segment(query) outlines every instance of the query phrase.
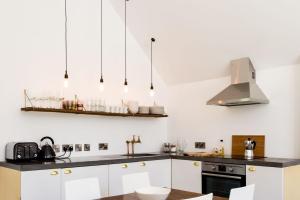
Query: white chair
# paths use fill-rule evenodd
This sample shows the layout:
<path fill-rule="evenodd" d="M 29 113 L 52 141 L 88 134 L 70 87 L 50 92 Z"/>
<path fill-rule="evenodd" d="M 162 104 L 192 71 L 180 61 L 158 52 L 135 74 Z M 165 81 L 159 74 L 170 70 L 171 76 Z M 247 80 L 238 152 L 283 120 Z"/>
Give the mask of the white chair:
<path fill-rule="evenodd" d="M 211 193 L 203 196 L 193 198 L 185 199 L 188 200 L 213 200 L 213 194 Z"/>
<path fill-rule="evenodd" d="M 65 183 L 65 200 L 92 200 L 99 199 L 101 198 L 100 187 L 99 181 L 98 178 L 85 178 L 87 179 L 82 179 L 67 181 Z"/>
<path fill-rule="evenodd" d="M 238 188 L 232 189 L 230 193 L 230 197 L 229 200 L 254 200 L 254 197 L 255 185 L 249 185 L 249 186 Z"/>
<path fill-rule="evenodd" d="M 124 174 L 122 178 L 123 188 L 123 193 L 126 194 L 133 193 L 138 189 L 149 187 L 151 187 L 149 176 L 150 175 L 146 172 L 142 172 L 144 173 L 137 173 L 125 175 Z"/>

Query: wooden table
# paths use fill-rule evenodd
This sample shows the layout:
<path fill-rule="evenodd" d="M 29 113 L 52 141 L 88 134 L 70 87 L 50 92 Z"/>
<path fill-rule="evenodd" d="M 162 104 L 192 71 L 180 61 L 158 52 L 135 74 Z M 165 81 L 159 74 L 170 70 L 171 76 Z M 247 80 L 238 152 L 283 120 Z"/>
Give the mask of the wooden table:
<path fill-rule="evenodd" d="M 188 192 L 179 190 L 175 190 L 173 188 L 167 200 L 178 200 L 192 198 L 201 196 L 201 194 Z M 134 194 L 128 194 L 124 195 L 110 197 L 100 199 L 102 200 L 138 200 L 137 196 Z M 214 197 L 213 200 L 229 200 L 226 198 L 218 197 Z"/>

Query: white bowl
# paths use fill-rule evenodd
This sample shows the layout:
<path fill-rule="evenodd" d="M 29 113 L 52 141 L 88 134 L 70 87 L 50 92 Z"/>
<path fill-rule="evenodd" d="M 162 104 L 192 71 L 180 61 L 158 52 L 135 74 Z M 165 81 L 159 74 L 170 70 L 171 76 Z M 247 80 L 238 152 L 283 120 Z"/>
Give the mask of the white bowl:
<path fill-rule="evenodd" d="M 171 191 L 171 189 L 159 187 L 146 187 L 148 188 L 143 188 L 136 190 L 137 197 L 141 200 L 166 200 L 169 195 Z"/>
<path fill-rule="evenodd" d="M 140 106 L 139 109 L 139 113 L 142 114 L 149 114 L 149 107 L 145 106 Z"/>
<path fill-rule="evenodd" d="M 164 107 L 162 106 L 151 106 L 150 109 L 150 113 L 152 114 L 156 114 L 161 115 L 165 113 L 164 111 Z"/>
<path fill-rule="evenodd" d="M 136 101 L 129 101 L 128 104 L 128 109 L 131 114 L 137 114 L 139 110 L 138 102 Z"/>

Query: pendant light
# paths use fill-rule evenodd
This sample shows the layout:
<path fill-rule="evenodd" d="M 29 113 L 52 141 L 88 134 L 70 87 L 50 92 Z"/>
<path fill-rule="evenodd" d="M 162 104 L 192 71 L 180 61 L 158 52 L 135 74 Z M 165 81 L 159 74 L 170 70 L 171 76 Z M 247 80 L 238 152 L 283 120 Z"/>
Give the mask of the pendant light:
<path fill-rule="evenodd" d="M 68 75 L 68 46 L 67 48 L 68 43 L 67 38 L 68 40 L 67 35 L 67 24 L 68 20 L 67 15 L 67 0 L 65 0 L 65 68 L 64 83 L 64 87 L 67 88 L 68 88 L 69 85 L 68 80 L 69 76 Z"/>
<path fill-rule="evenodd" d="M 124 93 L 128 93 L 128 89 L 127 74 L 127 1 L 128 1 L 130 0 L 125 0 L 125 74 L 124 87 L 123 91 L 124 89 Z"/>
<path fill-rule="evenodd" d="M 99 88 L 100 92 L 103 92 L 104 91 L 104 87 L 103 72 L 102 68 L 103 66 L 103 52 L 102 54 L 103 50 L 103 0 L 101 0 L 101 72 L 100 83 Z"/>
<path fill-rule="evenodd" d="M 150 91 L 149 93 L 152 98 L 155 94 L 153 83 L 153 43 L 156 41 L 155 38 L 151 38 L 151 80 Z"/>

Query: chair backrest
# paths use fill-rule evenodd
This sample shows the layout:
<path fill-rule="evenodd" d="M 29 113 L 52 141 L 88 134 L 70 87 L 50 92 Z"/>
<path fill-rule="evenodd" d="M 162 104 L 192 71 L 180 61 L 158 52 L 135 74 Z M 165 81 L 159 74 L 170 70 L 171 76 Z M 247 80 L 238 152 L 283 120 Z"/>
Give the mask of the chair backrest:
<path fill-rule="evenodd" d="M 98 178 L 85 178 L 87 179 L 82 179 L 67 181 L 65 183 L 65 200 L 89 200 L 100 199 L 101 197 L 100 190 L 100 186 Z"/>
<path fill-rule="evenodd" d="M 123 188 L 123 193 L 126 194 L 135 192 L 136 190 L 142 188 L 149 187 L 151 186 L 149 176 L 150 175 L 146 172 L 142 172 L 144 173 L 136 173 L 125 175 L 124 174 L 122 178 Z"/>
<path fill-rule="evenodd" d="M 238 188 L 232 189 L 230 193 L 230 197 L 229 200 L 254 200 L 254 197 L 255 185 L 249 185 L 249 186 Z"/>
<path fill-rule="evenodd" d="M 192 198 L 186 199 L 189 200 L 213 200 L 213 194 L 211 193 L 203 196 Z"/>

